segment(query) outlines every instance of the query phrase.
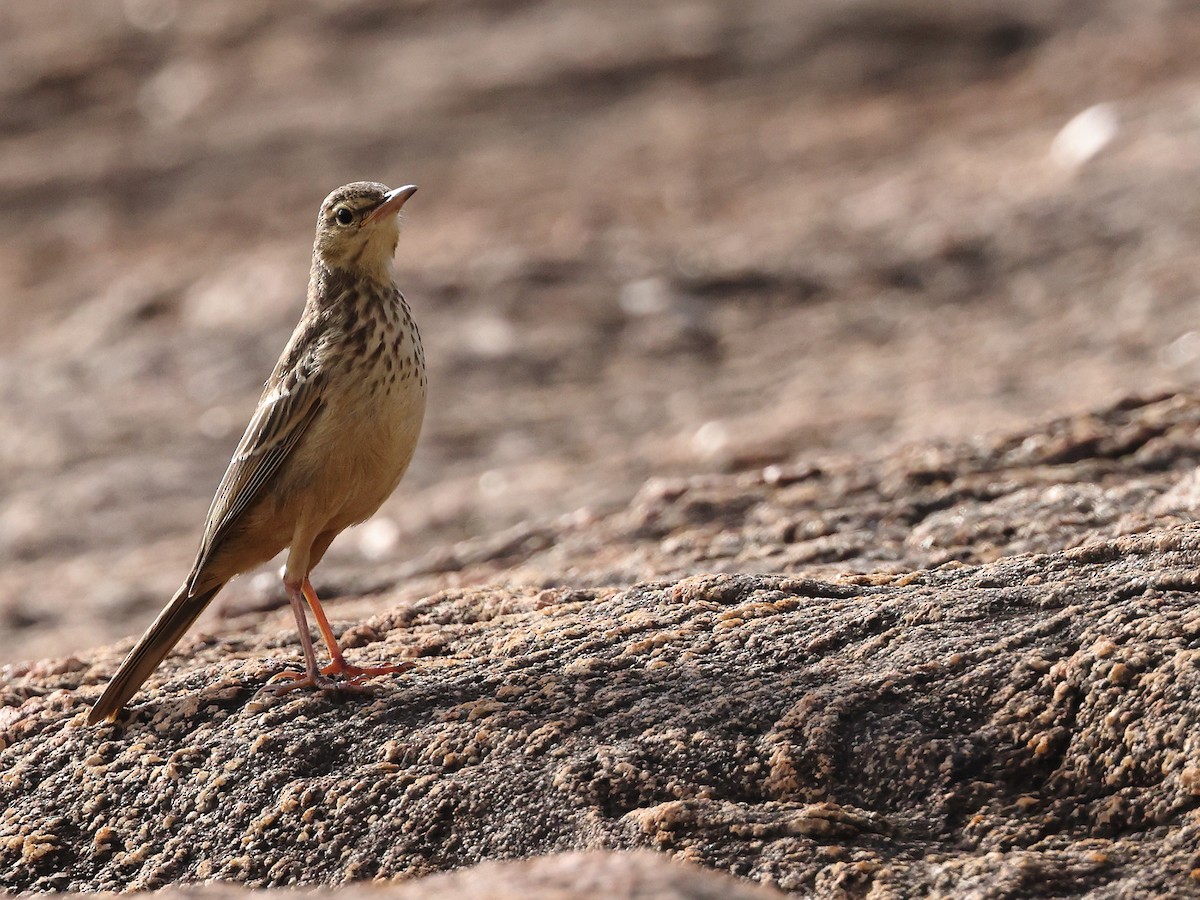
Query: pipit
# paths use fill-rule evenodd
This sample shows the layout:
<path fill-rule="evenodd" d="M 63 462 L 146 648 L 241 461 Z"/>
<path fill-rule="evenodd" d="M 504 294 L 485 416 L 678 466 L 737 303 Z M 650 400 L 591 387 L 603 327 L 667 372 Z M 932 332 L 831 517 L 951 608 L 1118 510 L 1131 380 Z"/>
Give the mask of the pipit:
<path fill-rule="evenodd" d="M 271 679 L 267 689 L 330 688 L 405 668 L 396 664 L 361 668 L 345 660 L 308 576 L 341 530 L 369 518 L 397 486 L 414 453 L 425 409 L 427 384 L 422 343 L 410 309 L 394 282 L 392 261 L 399 235 L 397 212 L 418 188 L 411 184 L 390 191 L 382 184 L 359 181 L 334 190 L 322 203 L 318 217 L 308 294 L 302 317 L 274 369 L 212 501 L 194 565 L 182 586 L 132 649 L 88 715 L 89 724 L 113 719 L 227 582 L 288 548 L 282 579 L 300 635 L 305 661 L 304 672 L 283 672 Z M 304 608 L 310 606 L 333 661 L 319 669 Z"/>

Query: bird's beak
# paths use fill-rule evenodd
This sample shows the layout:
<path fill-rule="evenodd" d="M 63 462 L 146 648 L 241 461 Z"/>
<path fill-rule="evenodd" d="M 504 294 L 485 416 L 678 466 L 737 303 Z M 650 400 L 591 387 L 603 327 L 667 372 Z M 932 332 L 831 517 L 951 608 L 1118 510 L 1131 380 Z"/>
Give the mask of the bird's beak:
<path fill-rule="evenodd" d="M 404 203 L 417 191 L 417 186 L 409 184 L 395 189 L 386 194 L 383 201 L 363 219 L 362 224 L 367 225 L 399 212 Z"/>

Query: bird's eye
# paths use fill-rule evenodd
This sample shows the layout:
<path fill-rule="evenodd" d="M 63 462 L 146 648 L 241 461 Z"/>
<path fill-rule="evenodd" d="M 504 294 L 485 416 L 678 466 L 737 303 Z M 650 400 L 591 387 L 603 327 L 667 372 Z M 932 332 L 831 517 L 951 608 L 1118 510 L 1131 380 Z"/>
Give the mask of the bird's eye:
<path fill-rule="evenodd" d="M 354 214 L 349 208 L 341 207 L 336 211 L 335 216 L 336 219 L 339 224 L 345 226 L 350 225 L 354 220 Z"/>

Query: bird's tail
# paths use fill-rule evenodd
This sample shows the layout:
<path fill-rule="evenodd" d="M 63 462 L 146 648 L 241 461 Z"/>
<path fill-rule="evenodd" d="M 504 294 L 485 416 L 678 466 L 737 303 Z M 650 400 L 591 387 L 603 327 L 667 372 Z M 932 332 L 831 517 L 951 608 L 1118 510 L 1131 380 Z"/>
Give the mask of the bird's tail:
<path fill-rule="evenodd" d="M 186 582 L 167 605 L 129 653 L 88 715 L 88 725 L 96 724 L 102 720 L 114 721 L 125 704 L 157 667 L 221 588 L 222 584 L 202 593 L 189 596 Z"/>

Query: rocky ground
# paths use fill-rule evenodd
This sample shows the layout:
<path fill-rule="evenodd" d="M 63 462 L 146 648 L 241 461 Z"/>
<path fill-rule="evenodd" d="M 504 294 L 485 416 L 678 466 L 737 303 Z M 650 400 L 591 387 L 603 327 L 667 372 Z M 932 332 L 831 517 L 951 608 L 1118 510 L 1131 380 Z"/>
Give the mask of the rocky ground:
<path fill-rule="evenodd" d="M 122 4 L 37 3 L 0 9 L 0 485 L 1 885 L 32 890 L 163 886 L 215 877 L 255 887 L 397 877 L 552 851 L 652 849 L 790 892 L 902 895 L 1181 894 L 1199 869 L 1192 676 L 1198 443 L 1197 201 L 1200 12 L 1192 4 L 994 0 L 964 6 L 904 0 L 259 4 L 127 0 Z M 375 521 L 342 537 L 315 580 L 356 654 L 414 658 L 418 667 L 358 697 L 255 698 L 257 684 L 297 649 L 270 570 L 231 584 L 120 727 L 84 731 L 77 716 L 187 569 L 211 492 L 301 304 L 315 206 L 331 187 L 356 178 L 417 182 L 396 267 L 425 334 L 433 397 L 422 447 L 406 482 Z"/>
<path fill-rule="evenodd" d="M 655 850 L 787 891 L 832 896 L 1180 895 L 1200 881 L 1200 756 L 1197 744 L 1200 532 L 1187 513 L 1196 506 L 1200 395 L 1138 401 L 981 445 L 935 448 L 849 464 L 787 466 L 653 484 L 629 509 L 586 523 L 560 524 L 506 543 L 470 542 L 426 564 L 422 580 L 457 572 L 488 586 L 445 589 L 406 601 L 407 581 L 377 569 L 372 593 L 350 603 L 339 635 L 357 660 L 412 659 L 413 670 L 377 680 L 365 694 L 261 696 L 261 683 L 297 653 L 294 633 L 280 614 L 248 613 L 222 636 L 198 632 L 162 668 L 118 725 L 86 728 L 83 713 L 121 656 L 123 645 L 12 669 L 0 692 L 4 747 L 0 755 L 0 876 L 10 888 L 33 890 L 143 889 L 213 879 L 260 887 L 414 877 L 484 861 L 572 850 Z"/>

